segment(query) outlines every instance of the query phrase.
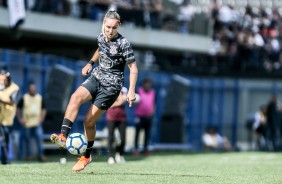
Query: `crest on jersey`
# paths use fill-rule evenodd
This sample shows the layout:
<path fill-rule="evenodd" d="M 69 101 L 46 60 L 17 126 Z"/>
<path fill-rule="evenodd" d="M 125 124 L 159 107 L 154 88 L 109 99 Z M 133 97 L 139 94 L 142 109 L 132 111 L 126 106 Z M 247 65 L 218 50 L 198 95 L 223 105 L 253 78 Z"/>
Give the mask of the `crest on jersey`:
<path fill-rule="evenodd" d="M 115 45 L 111 45 L 110 48 L 110 54 L 113 55 L 117 54 L 117 47 Z"/>

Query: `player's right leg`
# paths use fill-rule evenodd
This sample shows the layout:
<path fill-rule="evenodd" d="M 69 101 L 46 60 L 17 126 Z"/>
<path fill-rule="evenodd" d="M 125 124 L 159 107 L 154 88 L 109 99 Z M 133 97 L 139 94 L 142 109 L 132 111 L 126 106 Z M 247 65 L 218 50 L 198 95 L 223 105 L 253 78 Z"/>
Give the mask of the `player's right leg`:
<path fill-rule="evenodd" d="M 66 140 L 67 138 L 62 134 L 57 134 L 53 133 L 50 137 L 51 142 L 56 144 L 60 147 L 59 148 L 65 149 L 63 148 L 66 148 Z"/>
<path fill-rule="evenodd" d="M 84 122 L 85 133 L 88 143 L 86 151 L 83 156 L 80 157 L 77 162 L 73 167 L 72 170 L 76 172 L 78 172 L 84 169 L 88 163 L 90 163 L 92 159 L 91 158 L 91 153 L 93 146 L 96 134 L 96 123 L 98 119 L 102 116 L 105 111 L 105 110 L 100 109 L 94 105 L 92 105 L 89 109 L 86 115 Z"/>
<path fill-rule="evenodd" d="M 84 103 L 88 101 L 92 100 L 92 96 L 89 91 L 89 90 L 84 87 L 85 86 L 80 86 L 72 95 L 66 110 L 64 118 L 61 129 L 61 133 L 59 134 L 52 134 L 50 138 L 52 143 L 58 144 L 57 145 L 61 148 L 65 148 L 65 143 L 72 126 L 77 116 L 80 106 Z"/>

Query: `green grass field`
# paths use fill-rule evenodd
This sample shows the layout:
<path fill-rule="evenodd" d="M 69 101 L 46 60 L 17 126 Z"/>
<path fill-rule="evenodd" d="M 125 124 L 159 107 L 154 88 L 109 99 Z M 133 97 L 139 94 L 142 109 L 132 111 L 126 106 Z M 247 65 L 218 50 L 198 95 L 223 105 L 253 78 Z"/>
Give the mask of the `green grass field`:
<path fill-rule="evenodd" d="M 50 162 L 42 163 L 33 162 L 29 163 L 19 162 L 14 162 L 10 165 L 0 165 L 0 184 L 16 184 L 21 183 L 26 184 L 33 183 L 48 184 L 53 183 L 57 184 L 64 183 L 93 183 L 106 184 L 110 183 L 125 184 L 163 184 L 167 183 L 176 184 L 232 184 L 253 184 L 282 184 L 282 153 L 266 153 L 250 152 L 248 153 L 207 153 L 199 154 L 177 153 L 154 153 L 149 157 L 135 157 L 127 156 L 127 163 L 123 164 L 107 165 L 105 156 L 94 156 L 93 162 L 87 166 L 84 170 L 78 173 L 71 172 L 71 169 L 74 164 L 75 157 L 69 157 L 67 164 L 60 164 L 59 161 L 60 156 L 52 156 L 51 159 L 47 157 Z"/>

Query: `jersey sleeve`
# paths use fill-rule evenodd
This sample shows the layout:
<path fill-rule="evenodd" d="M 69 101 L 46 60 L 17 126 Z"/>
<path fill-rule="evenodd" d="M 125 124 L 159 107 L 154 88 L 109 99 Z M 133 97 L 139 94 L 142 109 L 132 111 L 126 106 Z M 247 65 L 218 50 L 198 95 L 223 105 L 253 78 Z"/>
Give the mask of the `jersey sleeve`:
<path fill-rule="evenodd" d="M 101 43 L 104 38 L 103 33 L 99 33 L 98 35 L 97 33 L 96 40 L 99 44 L 100 41 Z"/>
<path fill-rule="evenodd" d="M 126 62 L 126 64 L 129 64 L 135 61 L 135 58 L 133 50 L 131 44 L 125 39 L 123 39 L 122 42 L 122 47 L 121 45 L 122 51 L 122 53 L 124 58 Z"/>
<path fill-rule="evenodd" d="M 98 41 L 102 34 L 103 33 L 99 33 L 98 35 L 97 33 L 96 40 Z"/>

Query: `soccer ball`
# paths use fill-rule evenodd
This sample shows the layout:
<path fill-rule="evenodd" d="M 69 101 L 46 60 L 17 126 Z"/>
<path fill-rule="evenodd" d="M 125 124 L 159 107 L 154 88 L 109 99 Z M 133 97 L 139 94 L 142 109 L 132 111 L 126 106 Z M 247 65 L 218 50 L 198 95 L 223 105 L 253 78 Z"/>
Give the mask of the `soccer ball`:
<path fill-rule="evenodd" d="M 69 135 L 66 141 L 66 147 L 69 152 L 70 153 L 74 155 L 79 155 L 85 152 L 87 148 L 87 143 L 88 143 L 86 138 L 83 134 L 79 133 L 73 133 Z"/>

